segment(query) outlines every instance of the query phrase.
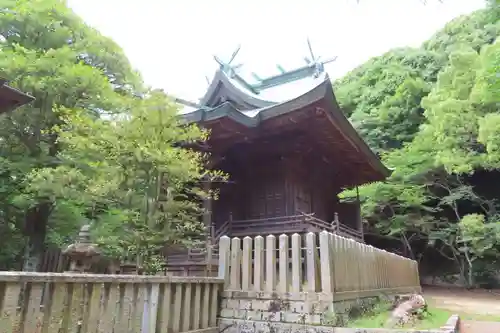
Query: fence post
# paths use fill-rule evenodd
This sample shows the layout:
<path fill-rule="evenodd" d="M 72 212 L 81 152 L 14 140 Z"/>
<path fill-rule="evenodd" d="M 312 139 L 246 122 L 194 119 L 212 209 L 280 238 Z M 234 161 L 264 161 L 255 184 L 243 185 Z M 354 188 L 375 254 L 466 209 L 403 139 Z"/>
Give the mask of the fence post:
<path fill-rule="evenodd" d="M 349 262 L 352 269 L 351 272 L 351 276 L 349 279 L 351 283 L 351 291 L 358 291 L 360 287 L 360 274 L 361 264 L 359 256 L 359 252 L 357 247 L 357 243 L 353 239 L 349 238 L 347 240 L 347 244 L 349 256 Z"/>
<path fill-rule="evenodd" d="M 342 271 L 343 291 L 349 291 L 350 285 L 349 278 L 350 280 L 349 259 L 349 255 L 347 245 L 347 241 L 344 237 L 340 236 L 339 237 L 339 242 L 340 248 L 339 248 L 342 259 Z"/>
<path fill-rule="evenodd" d="M 415 260 L 414 263 L 414 273 L 416 286 L 420 287 L 420 279 L 419 270 L 418 261 Z"/>
<path fill-rule="evenodd" d="M 254 291 L 263 291 L 264 283 L 264 238 L 261 236 L 256 236 L 255 239 L 255 247 L 254 252 L 255 250 L 254 263 Z"/>
<path fill-rule="evenodd" d="M 375 248 L 376 256 L 376 261 L 378 276 L 378 281 L 379 285 L 378 286 L 379 288 L 377 289 L 381 289 L 385 288 L 384 272 L 383 259 L 383 254 L 381 250 L 377 248 Z"/>
<path fill-rule="evenodd" d="M 247 236 L 243 240 L 243 244 L 242 267 L 242 290 L 250 290 L 251 285 L 252 267 L 252 239 Z"/>
<path fill-rule="evenodd" d="M 388 251 L 382 250 L 384 255 L 384 267 L 385 269 L 384 274 L 384 278 L 386 286 L 384 287 L 389 288 L 393 283 L 394 274 L 389 274 L 390 271 L 391 273 L 390 259 L 390 255 Z"/>
<path fill-rule="evenodd" d="M 273 235 L 268 235 L 266 238 L 266 291 L 270 292 L 274 292 L 276 287 L 276 237 Z"/>
<path fill-rule="evenodd" d="M 229 272 L 230 265 L 229 260 L 230 262 L 230 238 L 226 236 L 221 236 L 219 243 L 219 258 L 218 277 L 224 279 L 224 285 L 226 288 L 229 284 L 229 276 L 230 270 Z"/>
<path fill-rule="evenodd" d="M 364 265 L 366 272 L 363 276 L 364 276 L 364 288 L 370 291 L 371 281 L 373 279 L 374 273 L 371 258 L 368 246 L 366 244 L 362 244 L 362 249 L 363 251 L 365 264 Z"/>
<path fill-rule="evenodd" d="M 393 276 L 393 283 L 388 287 L 400 287 L 401 281 L 401 273 L 402 275 L 401 269 L 402 269 L 399 258 L 397 258 L 395 254 L 391 252 L 387 252 L 389 253 L 389 258 L 390 268 L 389 272 L 395 272 L 390 275 Z"/>
<path fill-rule="evenodd" d="M 372 250 L 372 246 L 366 245 L 366 252 L 369 264 L 369 271 L 373 273 L 369 275 L 368 280 L 368 289 L 373 290 L 377 288 L 375 288 L 376 274 L 376 269 L 374 265 L 374 259 Z"/>
<path fill-rule="evenodd" d="M 326 231 L 322 231 L 319 236 L 320 250 L 320 260 L 321 264 L 320 268 L 321 280 L 321 284 L 322 292 L 331 294 L 334 291 L 333 286 L 333 273 L 331 255 L 330 234 Z"/>
<path fill-rule="evenodd" d="M 340 240 L 338 234 L 332 234 L 332 248 L 334 267 L 334 287 L 335 292 L 342 291 L 343 286 L 342 279 L 342 274 L 344 273 L 344 269 L 342 265 L 343 264 L 340 249 Z"/>
<path fill-rule="evenodd" d="M 306 259 L 307 284 L 307 291 L 312 292 L 317 292 L 319 288 L 318 274 L 318 266 L 317 259 L 318 259 L 316 247 L 316 236 L 313 232 L 306 233 L 306 250 L 307 254 Z"/>
<path fill-rule="evenodd" d="M 329 232 L 329 243 L 330 257 L 330 261 L 332 277 L 332 286 L 334 294 L 337 290 L 336 283 L 336 271 L 335 264 L 336 266 L 335 259 L 335 235 L 331 232 Z"/>
<path fill-rule="evenodd" d="M 230 278 L 231 280 L 230 285 L 230 289 L 235 290 L 241 290 L 241 242 L 238 237 L 234 237 L 231 242 L 231 257 Z"/>
<path fill-rule="evenodd" d="M 302 283 L 302 263 L 301 259 L 302 255 L 302 251 L 301 236 L 296 233 L 291 236 L 292 240 L 292 293 L 298 293 L 301 291 Z"/>
<path fill-rule="evenodd" d="M 289 291 L 289 265 L 288 258 L 289 248 L 288 235 L 283 234 L 279 236 L 279 291 L 285 293 Z"/>
<path fill-rule="evenodd" d="M 367 290 L 366 283 L 368 272 L 369 274 L 369 268 L 364 244 L 357 242 L 356 241 L 357 250 L 359 257 L 360 262 L 359 277 L 360 291 Z"/>

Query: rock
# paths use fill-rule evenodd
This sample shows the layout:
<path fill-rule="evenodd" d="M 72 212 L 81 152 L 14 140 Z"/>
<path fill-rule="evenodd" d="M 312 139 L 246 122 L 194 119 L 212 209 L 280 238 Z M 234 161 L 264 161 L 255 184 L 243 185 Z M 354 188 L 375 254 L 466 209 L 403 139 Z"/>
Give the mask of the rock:
<path fill-rule="evenodd" d="M 390 317 L 387 322 L 386 325 L 390 327 L 393 327 L 397 325 L 401 325 L 407 323 L 412 317 L 413 313 L 420 309 L 424 308 L 426 304 L 425 300 L 423 296 L 419 294 L 413 294 L 408 297 L 408 299 L 403 301 L 396 306 L 392 312 Z"/>

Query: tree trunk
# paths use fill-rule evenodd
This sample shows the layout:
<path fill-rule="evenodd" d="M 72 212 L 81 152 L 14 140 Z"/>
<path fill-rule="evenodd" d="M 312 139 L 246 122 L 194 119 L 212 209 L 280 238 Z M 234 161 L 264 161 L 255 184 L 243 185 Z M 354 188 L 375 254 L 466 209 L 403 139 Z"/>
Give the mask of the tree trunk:
<path fill-rule="evenodd" d="M 28 211 L 25 218 L 25 234 L 27 238 L 24 254 L 23 271 L 37 271 L 39 267 L 41 257 L 45 248 L 45 240 L 47 224 L 51 209 L 51 205 L 48 203 L 42 203 Z"/>
<path fill-rule="evenodd" d="M 467 287 L 469 288 L 473 288 L 475 285 L 473 267 L 473 263 L 468 254 L 469 253 L 466 253 L 467 269 Z"/>

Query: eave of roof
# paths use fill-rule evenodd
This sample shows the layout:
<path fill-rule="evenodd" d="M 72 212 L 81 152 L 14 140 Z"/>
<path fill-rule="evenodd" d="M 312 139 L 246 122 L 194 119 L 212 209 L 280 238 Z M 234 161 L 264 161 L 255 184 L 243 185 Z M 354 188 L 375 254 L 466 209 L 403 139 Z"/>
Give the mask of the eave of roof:
<path fill-rule="evenodd" d="M 373 168 L 380 171 L 385 179 L 387 177 L 392 173 L 390 169 L 387 168 L 355 129 L 340 108 L 336 100 L 331 82 L 329 82 L 325 97 L 327 100 L 328 105 L 335 105 L 332 109 L 328 110 L 329 114 L 332 118 L 332 122 L 353 146 L 360 149 L 364 155 L 368 157 L 369 161 Z"/>
<path fill-rule="evenodd" d="M 325 75 L 324 80 L 310 90 L 299 96 L 293 99 L 279 103 L 275 103 L 265 107 L 240 111 L 228 101 L 212 109 L 205 108 L 181 115 L 182 119 L 188 123 L 200 123 L 212 121 L 226 117 L 242 125 L 250 128 L 259 126 L 263 122 L 269 119 L 299 110 L 321 100 L 325 100 L 327 105 L 331 106 L 326 111 L 333 124 L 352 146 L 366 156 L 372 168 L 379 171 L 384 178 L 389 176 L 391 172 L 381 161 L 378 157 L 369 147 L 354 128 L 341 110 L 336 100 L 331 82 L 327 74 Z"/>
<path fill-rule="evenodd" d="M 29 103 L 33 101 L 34 97 L 22 92 L 19 90 L 14 88 L 7 85 L 7 81 L 0 78 L 0 101 L 2 101 L 6 104 L 0 108 L 0 113 L 11 111 L 21 106 Z"/>
<path fill-rule="evenodd" d="M 226 116 L 248 127 L 257 127 L 262 121 L 300 109 L 325 97 L 328 86 L 331 90 L 331 84 L 327 76 L 326 79 L 309 91 L 302 95 L 293 99 L 279 103 L 273 103 L 267 106 L 250 110 L 238 110 L 234 105 L 229 102 L 225 102 L 218 106 L 212 109 L 203 108 L 192 112 L 180 115 L 185 122 L 205 122 L 221 118 Z"/>
<path fill-rule="evenodd" d="M 238 123 L 247 127 L 257 127 L 261 121 L 259 117 L 250 117 L 246 115 L 242 112 L 235 108 L 233 104 L 229 102 L 225 102 L 220 105 L 212 109 L 199 109 L 195 111 L 189 113 L 181 114 L 180 116 L 184 123 L 197 123 L 213 121 L 219 119 L 224 118 L 228 118 Z"/>

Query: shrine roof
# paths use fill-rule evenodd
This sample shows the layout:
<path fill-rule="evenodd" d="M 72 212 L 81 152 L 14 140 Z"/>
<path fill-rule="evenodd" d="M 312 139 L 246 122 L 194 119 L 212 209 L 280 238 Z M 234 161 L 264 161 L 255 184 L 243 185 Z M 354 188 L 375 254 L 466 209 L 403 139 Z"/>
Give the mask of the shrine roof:
<path fill-rule="evenodd" d="M 325 110 L 330 116 L 335 127 L 340 131 L 355 150 L 362 154 L 367 162 L 381 176 L 377 176 L 371 181 L 381 180 L 388 176 L 390 172 L 383 164 L 378 157 L 369 147 L 357 132 L 343 113 L 336 102 L 331 81 L 326 73 L 313 80 L 314 84 L 308 90 L 293 98 L 280 102 L 276 102 L 259 108 L 247 109 L 240 109 L 231 101 L 226 101 L 214 107 L 202 107 L 196 110 L 182 114 L 182 118 L 188 123 L 208 123 L 219 120 L 227 119 L 239 124 L 247 128 L 254 128 L 259 126 L 269 120 L 304 109 L 317 102 L 321 102 L 328 106 Z"/>
<path fill-rule="evenodd" d="M 34 100 L 33 97 L 14 88 L 7 85 L 7 81 L 0 78 L 0 114 L 6 112 L 10 111 L 16 108 L 26 104 Z"/>
<path fill-rule="evenodd" d="M 225 117 L 227 117 L 248 127 L 257 127 L 261 121 L 299 109 L 321 99 L 325 96 L 327 88 L 332 85 L 326 72 L 316 78 L 307 80 L 309 87 L 306 89 L 304 84 L 302 93 L 280 101 L 259 100 L 255 101 L 258 98 L 247 93 L 247 101 L 251 101 L 255 104 L 261 103 L 261 107 L 247 108 L 240 108 L 231 100 L 225 101 L 213 107 L 206 106 L 196 109 L 190 106 L 190 111 L 184 110 L 182 116 L 186 122 L 204 122 L 214 120 Z M 221 82 L 232 83 L 221 75 Z M 228 89 L 239 89 L 235 85 Z M 242 93 L 239 90 L 235 93 Z M 281 96 L 285 96 L 283 92 Z M 279 89 L 274 90 L 279 91 Z"/>
<path fill-rule="evenodd" d="M 221 122 L 227 124 L 214 130 L 211 134 L 224 132 L 230 137 L 234 135 L 246 135 L 252 129 L 260 126 L 278 128 L 282 118 L 290 118 L 289 123 L 301 122 L 296 116 L 309 112 L 320 112 L 326 118 L 318 123 L 326 122 L 328 128 L 326 136 L 330 138 L 333 132 L 340 136 L 342 144 L 350 148 L 355 156 L 354 160 L 368 164 L 373 176 L 366 177 L 365 182 L 381 180 L 388 176 L 390 172 L 360 136 L 341 110 L 335 98 L 331 81 L 324 69 L 325 62 L 321 62 L 312 57 L 314 61 L 308 61 L 305 66 L 289 71 L 285 71 L 279 66 L 280 74 L 269 77 L 263 79 L 253 74 L 253 79 L 238 66 L 231 66 L 222 62 L 216 58 L 220 65 L 209 85 L 208 89 L 198 103 L 184 103 L 180 101 L 185 107 L 181 112 L 181 116 L 184 122 L 205 124 L 210 127 Z M 231 123 L 237 125 L 239 129 L 232 130 L 227 127 Z M 230 133 L 226 131 L 235 131 Z"/>

